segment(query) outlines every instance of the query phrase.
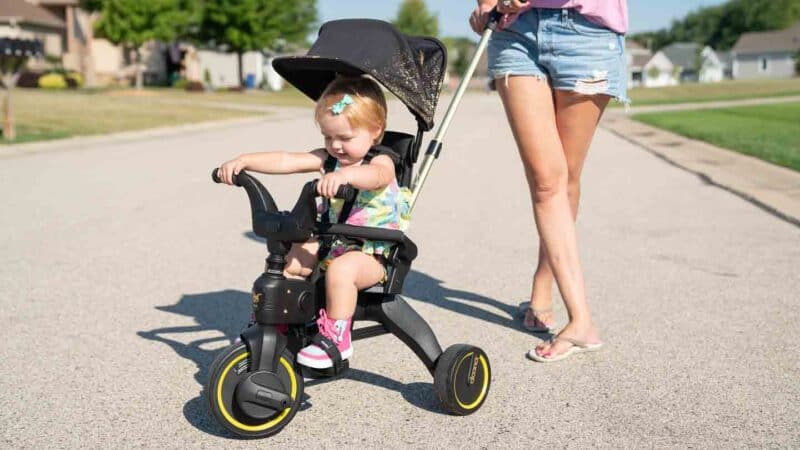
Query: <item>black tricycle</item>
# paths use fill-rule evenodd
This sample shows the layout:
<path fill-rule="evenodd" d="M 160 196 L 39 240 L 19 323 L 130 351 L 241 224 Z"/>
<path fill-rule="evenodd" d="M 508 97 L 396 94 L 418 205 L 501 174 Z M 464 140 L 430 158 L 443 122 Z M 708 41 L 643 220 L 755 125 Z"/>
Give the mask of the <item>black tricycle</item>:
<path fill-rule="evenodd" d="M 252 306 L 256 322 L 243 330 L 239 339 L 218 354 L 210 369 L 205 391 L 210 410 L 220 424 L 235 435 L 247 438 L 267 437 L 281 431 L 293 418 L 303 402 L 304 375 L 312 378 L 336 376 L 349 369 L 349 361 L 332 354 L 333 368 L 322 370 L 301 367 L 295 363 L 295 356 L 318 332 L 315 321 L 319 310 L 325 306 L 324 273 L 316 271 L 306 279 L 287 279 L 284 275 L 286 256 L 294 243 L 303 243 L 314 237 L 389 241 L 395 243 L 387 262 L 387 278 L 383 283 L 359 292 L 353 323 L 367 321 L 378 324 L 352 328 L 352 340 L 358 340 L 389 333 L 395 335 L 419 357 L 434 379 L 433 386 L 444 410 L 456 415 L 468 415 L 478 410 L 486 399 L 491 383 L 491 367 L 486 353 L 475 345 L 455 344 L 443 351 L 432 329 L 401 295 L 404 281 L 417 254 L 417 247 L 402 231 L 317 221 L 316 180 L 306 183 L 292 211 L 280 211 L 268 190 L 255 178 L 243 171 L 233 181 L 246 190 L 251 208 L 253 233 L 266 239 L 268 252 L 265 270 L 255 281 L 252 290 Z M 321 27 L 317 41 L 305 56 L 275 58 L 272 66 L 286 79 L 313 100 L 317 100 L 327 85 L 338 75 L 369 75 L 402 101 L 418 121 L 416 135 L 387 131 L 382 142 L 402 156 L 396 166 L 398 184 L 412 189 L 412 208 L 434 161 L 442 151 L 442 139 L 491 32 L 485 33 L 474 58 L 452 101 L 435 137 L 431 140 L 413 185 L 411 181 L 424 132 L 433 129 L 433 118 L 446 66 L 446 51 L 443 44 L 434 38 L 406 36 L 384 21 L 362 19 L 330 21 Z M 336 196 L 350 201 L 357 192 L 350 186 L 342 186 Z M 211 177 L 219 183 L 216 168 Z"/>

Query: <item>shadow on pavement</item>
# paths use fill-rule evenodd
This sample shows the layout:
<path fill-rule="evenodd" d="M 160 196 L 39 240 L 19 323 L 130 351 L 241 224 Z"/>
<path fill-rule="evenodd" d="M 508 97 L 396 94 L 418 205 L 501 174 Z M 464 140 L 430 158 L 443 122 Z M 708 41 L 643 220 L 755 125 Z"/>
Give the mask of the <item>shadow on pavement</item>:
<path fill-rule="evenodd" d="M 553 335 L 549 333 L 532 333 L 523 329 L 520 324 L 518 308 L 516 304 L 510 305 L 498 300 L 476 294 L 471 292 L 445 287 L 443 281 L 421 272 L 412 270 L 406 279 L 404 286 L 403 294 L 417 300 L 435 305 L 444 309 L 505 327 L 522 333 L 532 335 L 544 339 L 548 339 Z M 476 305 L 485 305 L 498 312 L 491 311 Z"/>
<path fill-rule="evenodd" d="M 176 304 L 156 307 L 158 310 L 193 318 L 197 325 L 174 327 L 165 327 L 136 333 L 142 338 L 166 344 L 174 350 L 177 355 L 195 363 L 197 368 L 194 378 L 201 387 L 205 384 L 211 364 L 219 350 L 233 341 L 240 333 L 250 314 L 251 299 L 249 293 L 235 290 L 224 290 L 215 292 L 183 295 Z M 405 384 L 381 375 L 358 369 L 351 369 L 341 377 L 373 385 L 399 392 L 410 404 L 428 411 L 444 414 L 434 396 L 432 383 L 413 383 Z M 208 410 L 207 402 L 201 389 L 199 396 L 188 401 L 184 406 L 184 415 L 189 423 L 204 432 L 221 437 L 234 437 L 216 423 Z M 216 331 L 218 335 L 191 340 L 191 333 L 207 333 Z M 333 379 L 309 380 L 306 386 L 310 387 L 332 381 Z M 312 407 L 307 394 L 302 409 Z M 420 371 L 425 371 L 424 366 L 420 365 Z"/>
<path fill-rule="evenodd" d="M 249 316 L 251 300 L 248 292 L 225 290 L 208 293 L 183 295 L 177 304 L 155 307 L 161 311 L 194 318 L 196 325 L 180 327 L 167 327 L 136 333 L 143 338 L 167 344 L 181 357 L 194 362 L 198 368 L 194 378 L 200 386 L 204 385 L 207 379 L 209 369 L 219 349 L 233 341 L 239 334 Z M 207 402 L 201 391 L 197 397 L 188 401 L 184 406 L 184 415 L 189 423 L 204 432 L 221 437 L 233 437 L 218 424 L 208 411 Z M 208 334 L 209 331 L 219 331 L 217 336 L 191 340 L 183 339 L 179 336 L 192 336 L 187 333 L 201 333 Z"/>

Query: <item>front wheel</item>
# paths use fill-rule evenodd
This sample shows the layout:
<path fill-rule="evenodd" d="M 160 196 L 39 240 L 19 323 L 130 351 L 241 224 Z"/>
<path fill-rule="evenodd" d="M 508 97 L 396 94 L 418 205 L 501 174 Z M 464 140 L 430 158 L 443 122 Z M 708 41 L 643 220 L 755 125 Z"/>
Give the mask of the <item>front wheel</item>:
<path fill-rule="evenodd" d="M 464 344 L 458 344 L 450 347 L 438 358 L 434 374 L 434 389 L 443 407 L 449 412 L 456 415 L 468 415 L 478 410 L 482 405 L 488 393 L 491 381 L 491 370 L 488 358 L 480 348 Z"/>
<path fill-rule="evenodd" d="M 209 377 L 205 387 L 205 394 L 209 404 L 209 408 L 217 421 L 228 430 L 239 436 L 249 438 L 261 438 L 273 435 L 282 430 L 293 418 L 301 404 L 304 390 L 303 378 L 294 367 L 292 354 L 288 350 L 284 350 L 280 357 L 277 372 L 274 376 L 275 386 L 291 399 L 287 407 L 281 410 L 262 410 L 258 418 L 254 418 L 243 410 L 236 398 L 237 387 L 250 375 L 249 368 L 250 363 L 249 352 L 243 342 L 226 348 L 217 357 L 211 367 Z"/>

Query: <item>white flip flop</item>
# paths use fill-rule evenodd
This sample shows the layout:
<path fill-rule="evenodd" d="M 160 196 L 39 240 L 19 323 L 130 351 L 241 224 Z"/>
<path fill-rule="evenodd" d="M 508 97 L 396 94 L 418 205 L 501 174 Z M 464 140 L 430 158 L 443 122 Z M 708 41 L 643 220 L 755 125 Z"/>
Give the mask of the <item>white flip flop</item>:
<path fill-rule="evenodd" d="M 556 341 L 560 340 L 568 342 L 573 345 L 566 351 L 559 355 L 551 357 L 544 357 L 537 354 L 535 348 L 528 351 L 526 355 L 528 358 L 534 361 L 544 363 L 550 363 L 560 361 L 576 354 L 583 353 L 594 352 L 600 350 L 604 345 L 602 342 L 591 344 L 575 340 L 570 338 L 557 336 L 550 341 L 553 345 Z"/>

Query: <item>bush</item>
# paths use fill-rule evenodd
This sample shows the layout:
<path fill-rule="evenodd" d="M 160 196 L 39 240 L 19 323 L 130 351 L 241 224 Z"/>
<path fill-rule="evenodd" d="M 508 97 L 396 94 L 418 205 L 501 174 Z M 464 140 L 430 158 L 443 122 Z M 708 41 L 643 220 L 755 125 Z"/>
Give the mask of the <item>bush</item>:
<path fill-rule="evenodd" d="M 65 80 L 69 88 L 81 88 L 84 84 L 84 80 L 81 74 L 77 72 L 70 72 L 64 75 Z"/>
<path fill-rule="evenodd" d="M 185 89 L 186 91 L 195 92 L 203 92 L 205 89 L 203 83 L 198 81 L 188 81 L 186 84 Z"/>
<path fill-rule="evenodd" d="M 65 77 L 60 74 L 56 73 L 49 73 L 44 75 L 39 78 L 38 83 L 39 87 L 46 89 L 63 89 L 67 87 L 67 82 L 65 79 Z"/>
<path fill-rule="evenodd" d="M 187 88 L 188 80 L 187 80 L 183 78 L 179 78 L 179 79 L 174 80 L 171 86 L 176 89 L 185 89 Z"/>
<path fill-rule="evenodd" d="M 21 73 L 16 85 L 16 87 L 27 88 L 39 88 L 39 79 L 43 74 L 40 72 L 24 72 Z"/>

